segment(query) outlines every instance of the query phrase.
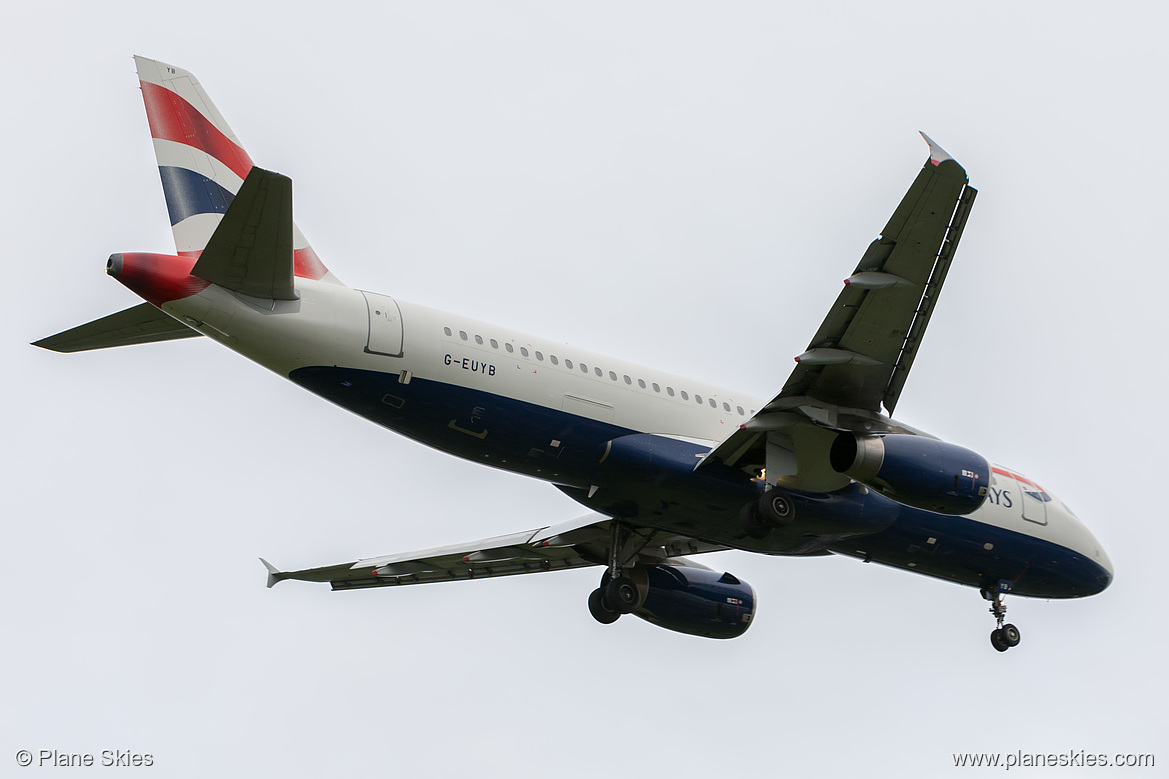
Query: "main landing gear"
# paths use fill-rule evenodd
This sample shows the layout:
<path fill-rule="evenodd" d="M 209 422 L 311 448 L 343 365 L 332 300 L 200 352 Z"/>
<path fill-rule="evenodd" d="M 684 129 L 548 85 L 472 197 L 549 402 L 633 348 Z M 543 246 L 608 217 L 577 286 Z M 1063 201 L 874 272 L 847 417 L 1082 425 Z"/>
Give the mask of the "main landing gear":
<path fill-rule="evenodd" d="M 609 565 L 602 577 L 599 587 L 589 594 L 588 607 L 594 619 L 603 624 L 611 624 L 624 614 L 632 613 L 641 605 L 643 598 L 642 592 L 632 578 L 623 574 L 622 567 L 640 551 L 648 539 L 637 538 L 621 521 L 613 520 L 611 524 L 612 531 L 609 552 Z"/>
<path fill-rule="evenodd" d="M 994 615 L 997 625 L 996 629 L 992 631 L 990 638 L 992 645 L 997 651 L 1002 652 L 1019 644 L 1021 637 L 1020 632 L 1016 626 L 1010 623 L 1004 624 L 1006 609 L 1004 601 L 1005 593 L 984 589 L 980 591 L 983 598 L 991 602 L 990 612 Z"/>
<path fill-rule="evenodd" d="M 765 492 L 756 502 L 746 504 L 740 511 L 740 524 L 744 532 L 752 538 L 759 539 L 766 537 L 773 528 L 787 525 L 793 521 L 795 512 L 794 504 L 786 492 L 776 487 Z"/>

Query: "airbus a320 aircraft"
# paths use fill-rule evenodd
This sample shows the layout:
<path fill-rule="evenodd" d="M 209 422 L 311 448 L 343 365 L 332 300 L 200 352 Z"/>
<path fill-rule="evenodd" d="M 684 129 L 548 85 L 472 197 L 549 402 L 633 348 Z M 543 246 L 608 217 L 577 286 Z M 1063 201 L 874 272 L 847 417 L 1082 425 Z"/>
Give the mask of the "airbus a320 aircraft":
<path fill-rule="evenodd" d="M 193 74 L 140 56 L 135 60 L 178 253 L 120 253 L 108 257 L 107 272 L 147 302 L 35 343 L 61 353 L 205 335 L 341 407 L 403 435 L 459 457 L 547 481 L 590 511 L 580 519 L 490 539 L 297 571 L 281 571 L 266 562 L 269 586 L 286 579 L 330 583 L 334 590 L 396 586 L 601 566 L 605 572 L 587 600 L 593 618 L 607 624 L 628 613 L 670 630 L 714 638 L 734 638 L 748 630 L 755 612 L 755 590 L 733 575 L 702 566 L 683 556 L 734 548 L 777 556 L 845 555 L 979 589 L 997 620 L 990 641 L 999 652 L 1019 643 L 1018 628 L 1005 622 L 1004 594 L 1069 599 L 1100 593 L 1112 580 L 1112 565 L 1096 539 L 1067 506 L 1033 480 L 891 418 L 927 327 L 976 194 L 960 165 L 927 137 L 930 156 L 878 238 L 871 243 L 779 393 L 767 400 L 347 286 L 324 266 L 293 221 L 291 179 L 255 166 Z"/>

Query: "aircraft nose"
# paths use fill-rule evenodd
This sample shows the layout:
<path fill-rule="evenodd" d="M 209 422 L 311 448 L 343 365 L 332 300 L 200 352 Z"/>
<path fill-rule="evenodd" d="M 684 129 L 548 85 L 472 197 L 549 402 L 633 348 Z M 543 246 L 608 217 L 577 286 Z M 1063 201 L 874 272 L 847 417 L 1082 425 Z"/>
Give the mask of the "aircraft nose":
<path fill-rule="evenodd" d="M 1096 575 L 1096 584 L 1097 588 L 1092 594 L 1100 593 L 1110 585 L 1114 577 L 1114 571 L 1112 563 L 1107 554 L 1097 542 L 1095 546 L 1094 562 L 1100 568 Z"/>
<path fill-rule="evenodd" d="M 1078 552 L 1084 562 L 1077 566 L 1078 570 L 1076 576 L 1078 587 L 1084 591 L 1084 595 L 1095 595 L 1106 589 L 1111 583 L 1114 577 L 1114 570 L 1112 562 L 1097 539 L 1084 527 L 1083 533 L 1086 537 L 1078 546 Z"/>

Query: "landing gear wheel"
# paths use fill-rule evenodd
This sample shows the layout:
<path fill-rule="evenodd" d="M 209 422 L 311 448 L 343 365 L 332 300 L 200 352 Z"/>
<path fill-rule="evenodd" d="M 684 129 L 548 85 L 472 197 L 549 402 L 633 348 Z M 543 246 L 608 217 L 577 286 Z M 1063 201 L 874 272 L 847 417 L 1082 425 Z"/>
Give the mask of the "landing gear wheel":
<path fill-rule="evenodd" d="M 982 598 L 991 602 L 990 611 L 995 618 L 997 627 L 992 632 L 990 637 L 992 645 L 996 651 L 1003 652 L 1012 647 L 1017 646 L 1020 642 L 1020 632 L 1014 624 L 1005 624 L 1006 606 L 1004 602 L 1004 593 L 1009 591 L 1009 582 L 1000 582 L 998 591 L 988 588 L 981 589 Z"/>
<path fill-rule="evenodd" d="M 767 536 L 770 531 L 770 527 L 762 522 L 758 514 L 756 503 L 752 502 L 747 504 L 741 509 L 739 517 L 740 525 L 743 531 L 750 537 L 756 539 L 761 539 Z"/>
<path fill-rule="evenodd" d="M 604 586 L 604 602 L 611 606 L 619 613 L 630 613 L 637 609 L 641 602 L 641 595 L 635 583 L 630 578 L 622 576 L 611 580 Z"/>
<path fill-rule="evenodd" d="M 602 590 L 598 588 L 590 593 L 588 600 L 589 611 L 595 620 L 602 624 L 611 624 L 621 617 L 621 613 L 615 610 L 610 609 L 604 598 Z"/>
<path fill-rule="evenodd" d="M 782 526 L 793 522 L 795 509 L 791 498 L 783 491 L 774 487 L 760 498 L 758 504 L 758 513 L 765 522 L 773 526 Z"/>

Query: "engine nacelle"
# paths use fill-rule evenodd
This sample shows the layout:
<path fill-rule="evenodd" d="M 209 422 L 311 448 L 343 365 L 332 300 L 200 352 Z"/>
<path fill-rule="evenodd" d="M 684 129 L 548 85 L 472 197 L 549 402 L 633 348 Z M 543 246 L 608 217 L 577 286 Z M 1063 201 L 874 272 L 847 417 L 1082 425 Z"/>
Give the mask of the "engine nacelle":
<path fill-rule="evenodd" d="M 741 636 L 750 626 L 755 606 L 755 593 L 751 586 L 728 573 L 721 573 L 698 567 L 662 564 L 636 567 L 635 571 L 645 574 L 634 577 L 644 593 L 642 604 L 631 613 L 658 626 L 677 632 L 711 638 L 727 639 Z"/>
<path fill-rule="evenodd" d="M 990 465 L 984 457 L 968 449 L 926 437 L 902 434 L 878 436 L 857 436 L 851 433 L 841 433 L 830 449 L 831 466 L 836 470 L 904 505 L 950 515 L 964 515 L 975 511 L 986 499 L 991 476 Z"/>

